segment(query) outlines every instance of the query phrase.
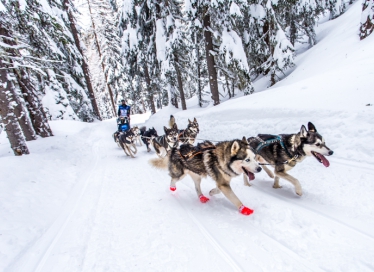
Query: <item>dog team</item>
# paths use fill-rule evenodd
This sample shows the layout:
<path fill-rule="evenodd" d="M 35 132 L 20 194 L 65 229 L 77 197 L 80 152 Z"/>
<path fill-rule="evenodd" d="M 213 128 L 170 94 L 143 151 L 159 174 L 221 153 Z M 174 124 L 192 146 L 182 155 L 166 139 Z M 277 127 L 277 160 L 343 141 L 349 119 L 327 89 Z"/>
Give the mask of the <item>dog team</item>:
<path fill-rule="evenodd" d="M 307 157 L 311 156 L 328 168 L 329 162 L 324 156 L 330 156 L 334 153 L 326 146 L 324 138 L 318 133 L 316 128 L 310 121 L 307 128 L 303 125 L 298 133 L 274 135 L 262 134 L 252 137 L 219 142 L 214 144 L 210 141 L 206 140 L 194 146 L 195 141 L 199 132 L 199 125 L 195 117 L 193 121 L 188 120 L 188 127 L 179 131 L 175 119 L 171 114 L 169 122 L 169 128 L 164 127 L 165 135 L 159 136 L 154 128 L 146 130 L 145 126 L 141 128 L 134 127 L 130 129 L 128 135 L 122 134 L 117 141 L 121 147 L 141 139 L 146 146 L 148 153 L 153 147 L 158 157 L 150 160 L 151 165 L 157 168 L 168 170 L 171 177 L 170 190 L 175 191 L 177 181 L 183 179 L 186 175 L 190 175 L 195 185 L 197 196 L 202 203 L 206 203 L 210 199 L 202 194 L 200 185 L 202 178 L 209 176 L 215 181 L 216 187 L 211 190 L 208 195 L 212 196 L 222 192 L 227 199 L 238 208 L 239 212 L 245 215 L 253 214 L 253 210 L 245 206 L 235 194 L 230 185 L 231 179 L 239 175 L 243 175 L 244 185 L 250 186 L 249 181 L 255 179 L 255 174 L 264 169 L 268 176 L 274 179 L 273 188 L 280 188 L 280 177 L 294 184 L 296 195 L 302 196 L 302 188 L 299 180 L 287 173 Z M 272 167 L 273 171 L 267 167 Z"/>

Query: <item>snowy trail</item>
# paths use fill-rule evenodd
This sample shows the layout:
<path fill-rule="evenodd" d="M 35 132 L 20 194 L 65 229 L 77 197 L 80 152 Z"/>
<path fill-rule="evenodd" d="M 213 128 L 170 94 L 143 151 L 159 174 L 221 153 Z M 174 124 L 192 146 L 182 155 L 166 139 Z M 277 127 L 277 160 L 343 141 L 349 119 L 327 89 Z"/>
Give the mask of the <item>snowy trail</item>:
<path fill-rule="evenodd" d="M 374 251 L 374 238 L 370 231 L 374 220 L 372 208 L 363 209 L 370 196 L 360 197 L 368 189 L 351 183 L 356 181 L 365 184 L 374 177 L 374 170 L 366 164 L 353 163 L 342 159 L 331 159 L 331 167 L 326 170 L 318 163 L 310 159 L 294 170 L 292 174 L 299 178 L 304 189 L 304 196 L 296 196 L 291 185 L 282 180 L 283 189 L 272 189 L 272 180 L 263 173 L 259 174 L 251 187 L 244 187 L 242 177 L 235 178 L 232 183 L 233 190 L 244 203 L 255 210 L 254 214 L 248 217 L 241 215 L 223 195 L 212 196 L 207 204 L 201 204 L 197 199 L 192 180 L 188 177 L 177 183 L 177 192 L 170 192 L 168 188 L 170 178 L 166 172 L 150 168 L 148 159 L 155 157 L 154 151 L 147 153 L 144 146 L 139 147 L 135 159 L 128 158 L 112 139 L 113 119 L 92 126 L 89 135 L 84 139 L 87 151 L 78 158 L 85 167 L 77 178 L 80 182 L 75 185 L 59 214 L 34 244 L 25 249 L 5 271 L 194 271 L 374 271 L 372 255 Z M 202 190 L 206 195 L 215 183 L 209 178 L 202 181 Z M 218 126 L 209 130 L 217 133 L 223 128 Z M 360 211 L 354 208 L 360 203 Z M 341 193 L 351 196 L 342 198 Z"/>

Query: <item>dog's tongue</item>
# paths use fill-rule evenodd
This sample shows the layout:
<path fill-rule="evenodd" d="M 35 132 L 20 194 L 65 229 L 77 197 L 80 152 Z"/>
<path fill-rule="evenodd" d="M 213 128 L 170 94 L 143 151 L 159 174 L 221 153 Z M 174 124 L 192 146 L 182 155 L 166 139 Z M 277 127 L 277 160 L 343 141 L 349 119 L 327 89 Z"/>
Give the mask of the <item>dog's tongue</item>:
<path fill-rule="evenodd" d="M 323 164 L 325 167 L 329 167 L 330 164 L 328 160 L 321 154 L 317 153 L 317 155 L 321 160 Z"/>
<path fill-rule="evenodd" d="M 247 173 L 249 180 L 254 180 L 255 178 L 255 176 L 252 172 L 248 171 L 247 172 Z"/>

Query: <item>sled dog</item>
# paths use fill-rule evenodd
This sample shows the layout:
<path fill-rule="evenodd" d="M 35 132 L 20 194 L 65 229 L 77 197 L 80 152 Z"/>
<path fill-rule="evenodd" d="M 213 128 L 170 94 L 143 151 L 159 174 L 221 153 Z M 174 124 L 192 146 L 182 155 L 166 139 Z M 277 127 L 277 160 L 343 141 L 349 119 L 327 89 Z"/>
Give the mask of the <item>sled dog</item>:
<path fill-rule="evenodd" d="M 138 126 L 135 126 L 131 128 L 131 129 L 135 136 L 135 144 L 139 143 L 139 146 L 142 146 L 141 133 L 140 128 L 139 130 Z"/>
<path fill-rule="evenodd" d="M 160 157 L 162 157 L 166 156 L 167 152 L 171 150 L 172 148 L 177 147 L 178 147 L 178 138 L 177 140 L 178 134 L 178 129 L 176 124 L 174 124 L 171 129 L 164 127 L 165 134 L 151 139 L 151 144 L 155 150 L 157 155 Z"/>
<path fill-rule="evenodd" d="M 136 145 L 134 143 L 136 136 L 131 129 L 130 130 L 123 132 L 119 133 L 118 138 L 118 142 L 119 146 L 123 149 L 127 156 L 131 156 L 133 159 L 137 151 Z"/>
<path fill-rule="evenodd" d="M 254 173 L 260 172 L 261 168 L 255 160 L 255 154 L 249 145 L 245 137 L 241 140 L 237 140 L 220 142 L 215 145 L 208 141 L 205 141 L 195 146 L 188 144 L 182 145 L 179 149 L 173 148 L 166 158 L 160 158 L 149 160 L 154 167 L 168 169 L 171 177 L 170 190 L 176 191 L 176 182 L 180 180 L 188 174 L 193 179 L 198 197 L 202 203 L 208 202 L 209 198 L 205 197 L 200 189 L 201 177 L 209 176 L 216 181 L 216 187 L 209 192 L 210 196 L 217 194 L 221 192 L 237 207 L 242 214 L 249 215 L 254 211 L 245 207 L 232 190 L 230 184 L 231 179 L 243 173 L 254 179 Z"/>
<path fill-rule="evenodd" d="M 199 125 L 196 119 L 195 117 L 193 121 L 190 121 L 188 118 L 188 124 L 186 129 L 182 130 L 178 130 L 178 140 L 180 144 L 184 144 L 188 143 L 192 145 L 194 144 L 196 138 L 198 133 L 199 133 Z M 169 127 L 173 127 L 173 126 L 175 123 L 175 118 L 172 114 L 170 117 L 169 123 Z"/>
<path fill-rule="evenodd" d="M 308 156 L 313 156 L 320 163 L 327 167 L 330 165 L 329 161 L 324 157 L 333 155 L 333 151 L 326 146 L 324 138 L 318 133 L 314 125 L 310 121 L 308 124 L 308 131 L 303 124 L 299 133 L 293 134 L 270 135 L 260 134 L 256 137 L 251 137 L 247 139 L 251 147 L 255 150 L 257 154 L 256 159 L 261 163 L 268 164 L 274 167 L 274 173 L 264 165 L 262 166 L 266 173 L 272 178 L 274 178 L 274 183 L 273 188 L 281 188 L 279 181 L 282 178 L 290 182 L 294 185 L 296 194 L 300 196 L 302 195 L 302 188 L 299 181 L 288 173 L 287 172 L 300 163 Z M 244 184 L 250 186 L 246 176 L 243 176 L 244 180 Z"/>
<path fill-rule="evenodd" d="M 151 139 L 155 138 L 153 137 L 158 137 L 157 131 L 153 128 L 155 127 L 149 128 L 147 131 L 145 126 L 144 126 L 140 128 L 140 130 L 141 138 L 143 142 L 146 146 L 147 148 L 147 152 L 149 152 L 151 151 L 150 147 L 149 147 L 151 143 Z"/>

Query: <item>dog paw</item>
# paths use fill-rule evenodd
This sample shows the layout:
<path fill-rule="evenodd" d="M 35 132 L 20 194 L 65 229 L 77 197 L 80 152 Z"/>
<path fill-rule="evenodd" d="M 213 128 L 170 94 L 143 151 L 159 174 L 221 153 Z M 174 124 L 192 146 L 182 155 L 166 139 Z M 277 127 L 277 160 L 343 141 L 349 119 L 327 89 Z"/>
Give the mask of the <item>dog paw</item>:
<path fill-rule="evenodd" d="M 170 187 L 171 192 L 172 191 L 176 191 L 176 187 Z"/>
<path fill-rule="evenodd" d="M 301 188 L 296 188 L 295 191 L 297 195 L 302 196 L 303 193 Z"/>
<path fill-rule="evenodd" d="M 200 195 L 199 198 L 201 203 L 205 203 L 209 201 L 209 198 L 205 197 L 204 195 Z"/>
<path fill-rule="evenodd" d="M 210 190 L 209 195 L 212 196 L 216 194 L 219 194 L 221 191 L 217 188 L 213 188 L 215 189 Z"/>
<path fill-rule="evenodd" d="M 283 187 L 280 185 L 275 185 L 274 183 L 273 188 L 278 189 Z"/>
<path fill-rule="evenodd" d="M 253 213 L 254 211 L 251 209 L 243 205 L 241 205 L 241 207 L 239 209 L 240 213 L 244 215 L 249 215 Z"/>

